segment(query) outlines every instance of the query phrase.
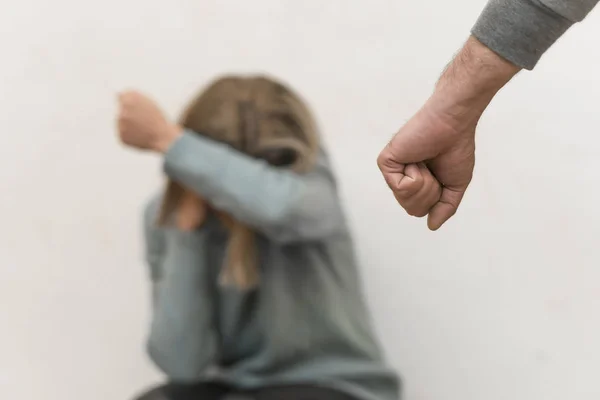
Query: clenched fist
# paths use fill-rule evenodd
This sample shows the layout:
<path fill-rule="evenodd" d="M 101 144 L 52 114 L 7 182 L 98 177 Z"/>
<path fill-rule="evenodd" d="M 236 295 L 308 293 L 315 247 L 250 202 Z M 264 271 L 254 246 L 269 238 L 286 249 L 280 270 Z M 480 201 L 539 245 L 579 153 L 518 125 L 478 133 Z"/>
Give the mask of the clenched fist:
<path fill-rule="evenodd" d="M 120 140 L 127 145 L 138 149 L 165 152 L 173 141 L 181 134 L 181 128 L 167 120 L 162 111 L 156 103 L 147 96 L 136 91 L 127 91 L 122 93 L 118 96 L 119 106 L 119 110 L 117 118 L 117 124 Z"/>
<path fill-rule="evenodd" d="M 421 217 L 427 216 L 432 207 L 439 202 L 442 192 L 442 186 L 423 162 L 407 164 L 399 164 L 395 160 L 388 158 L 384 158 L 387 151 L 383 151 L 384 156 L 380 156 L 381 169 L 390 188 L 394 188 L 393 193 L 396 199 L 410 216 Z"/>
<path fill-rule="evenodd" d="M 454 215 L 471 180 L 475 161 L 475 132 L 476 120 L 459 128 L 455 128 L 446 120 L 441 120 L 430 102 L 405 124 L 382 151 L 378 158 L 378 165 L 387 183 L 399 204 L 404 208 L 409 215 L 420 217 L 428 216 L 428 227 L 435 231 Z"/>
<path fill-rule="evenodd" d="M 438 82 L 434 92 L 424 105 L 399 131 L 378 156 L 378 165 L 399 204 L 410 214 L 419 217 L 428 215 L 428 228 L 436 230 L 455 214 L 472 179 L 475 163 L 475 134 L 478 122 L 484 111 L 497 92 L 518 72 L 520 68 L 499 56 L 475 38 L 471 36 L 459 53 L 447 68 Z M 430 184 L 436 189 L 429 189 L 429 195 L 425 195 L 426 184 L 418 184 L 419 179 Z"/>

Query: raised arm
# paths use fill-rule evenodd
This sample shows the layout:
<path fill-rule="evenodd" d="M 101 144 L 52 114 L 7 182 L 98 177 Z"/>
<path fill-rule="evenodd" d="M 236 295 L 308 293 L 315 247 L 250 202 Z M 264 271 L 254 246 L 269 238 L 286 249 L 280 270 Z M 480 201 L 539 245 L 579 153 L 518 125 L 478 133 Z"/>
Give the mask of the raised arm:
<path fill-rule="evenodd" d="M 334 179 L 324 153 L 320 153 L 316 167 L 313 171 L 302 175 L 272 166 L 261 160 L 253 158 L 237 151 L 226 145 L 216 142 L 192 132 L 185 131 L 166 148 L 164 158 L 164 170 L 169 177 L 197 193 L 205 199 L 214 207 L 230 214 L 236 219 L 258 230 L 273 240 L 285 243 L 302 240 L 316 240 L 342 232 L 345 226 Z"/>
<path fill-rule="evenodd" d="M 121 108 L 118 121 L 120 139 L 128 146 L 164 154 L 164 169 L 168 176 L 207 200 L 213 206 L 230 214 L 237 219 L 260 231 L 273 240 L 285 243 L 297 241 L 317 240 L 344 232 L 345 224 L 336 189 L 335 180 L 329 168 L 325 154 L 321 153 L 315 169 L 307 174 L 299 174 L 269 165 L 265 162 L 238 152 L 228 146 L 191 132 L 169 122 L 155 103 L 145 95 L 133 91 L 120 95 Z"/>

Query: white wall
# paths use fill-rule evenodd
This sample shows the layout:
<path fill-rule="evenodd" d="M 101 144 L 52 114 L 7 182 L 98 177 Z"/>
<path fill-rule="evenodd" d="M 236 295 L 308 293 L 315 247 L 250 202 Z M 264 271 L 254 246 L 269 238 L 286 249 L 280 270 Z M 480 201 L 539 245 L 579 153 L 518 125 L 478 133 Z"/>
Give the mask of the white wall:
<path fill-rule="evenodd" d="M 442 67 L 465 38 L 484 1 L 315 0 L 287 1 L 108 0 L 88 2 L 76 0 L 3 2 L 0 17 L 0 126 L 2 130 L 0 152 L 0 397 L 14 400 L 125 399 L 159 377 L 142 353 L 148 312 L 144 265 L 140 262 L 139 206 L 159 182 L 159 160 L 124 150 L 115 142 L 113 124 L 115 92 L 125 87 L 140 87 L 158 98 L 173 115 L 206 80 L 221 72 L 265 70 L 289 81 L 309 99 L 319 116 L 337 168 L 355 231 L 373 312 L 391 361 L 405 375 L 407 400 L 593 400 L 600 398 L 596 375 L 600 367 L 600 251 L 596 247 L 600 233 L 600 77 L 600 15 L 596 11 L 549 52 L 535 73 L 524 73 L 497 97 L 480 126 L 476 177 L 459 215 L 440 233 L 428 233 L 423 222 L 406 217 L 390 196 L 374 162 L 380 148 L 427 96 Z"/>

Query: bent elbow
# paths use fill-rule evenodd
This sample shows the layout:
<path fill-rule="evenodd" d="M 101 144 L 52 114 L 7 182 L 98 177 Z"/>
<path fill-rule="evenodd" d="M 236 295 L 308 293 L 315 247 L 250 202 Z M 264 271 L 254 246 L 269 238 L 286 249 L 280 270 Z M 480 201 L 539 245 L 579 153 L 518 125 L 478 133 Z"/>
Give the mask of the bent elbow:
<path fill-rule="evenodd" d="M 206 347 L 197 349 L 196 351 L 190 351 L 190 348 L 186 348 L 186 341 L 182 340 L 161 340 L 151 336 L 147 342 L 146 348 L 149 357 L 158 368 L 173 381 L 182 382 L 195 382 L 208 369 L 213 365 L 214 357 L 214 351 L 216 343 L 206 343 Z"/>

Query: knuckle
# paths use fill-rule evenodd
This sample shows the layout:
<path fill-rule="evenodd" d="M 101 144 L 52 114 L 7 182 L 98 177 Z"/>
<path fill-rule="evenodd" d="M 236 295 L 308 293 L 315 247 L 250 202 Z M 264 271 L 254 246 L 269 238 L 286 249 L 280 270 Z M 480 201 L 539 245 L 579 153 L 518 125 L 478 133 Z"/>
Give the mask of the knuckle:
<path fill-rule="evenodd" d="M 394 180 L 393 176 L 392 176 L 388 173 L 384 171 L 382 171 L 383 176 L 385 181 L 389 188 L 393 191 L 395 191 Z"/>
<path fill-rule="evenodd" d="M 425 186 L 425 182 L 423 178 L 419 176 L 420 177 L 415 178 L 412 184 L 412 188 L 413 187 L 415 191 L 419 191 L 421 189 Z"/>
<path fill-rule="evenodd" d="M 414 179 L 409 179 L 411 180 L 407 180 L 404 188 L 407 193 L 412 194 L 416 193 L 423 185 L 423 184 L 422 180 Z"/>
<path fill-rule="evenodd" d="M 378 167 L 382 172 L 385 168 L 385 166 L 387 162 L 388 157 L 385 150 L 384 150 L 378 155 L 377 159 L 377 163 Z"/>
<path fill-rule="evenodd" d="M 407 185 L 400 184 L 398 187 L 394 188 L 393 189 L 396 196 L 404 201 L 408 200 L 414 193 L 414 191 Z"/>
<path fill-rule="evenodd" d="M 425 217 L 423 216 L 427 215 L 427 211 L 425 211 L 422 209 L 409 209 L 411 210 L 407 210 L 407 212 L 410 216 L 418 218 Z"/>

